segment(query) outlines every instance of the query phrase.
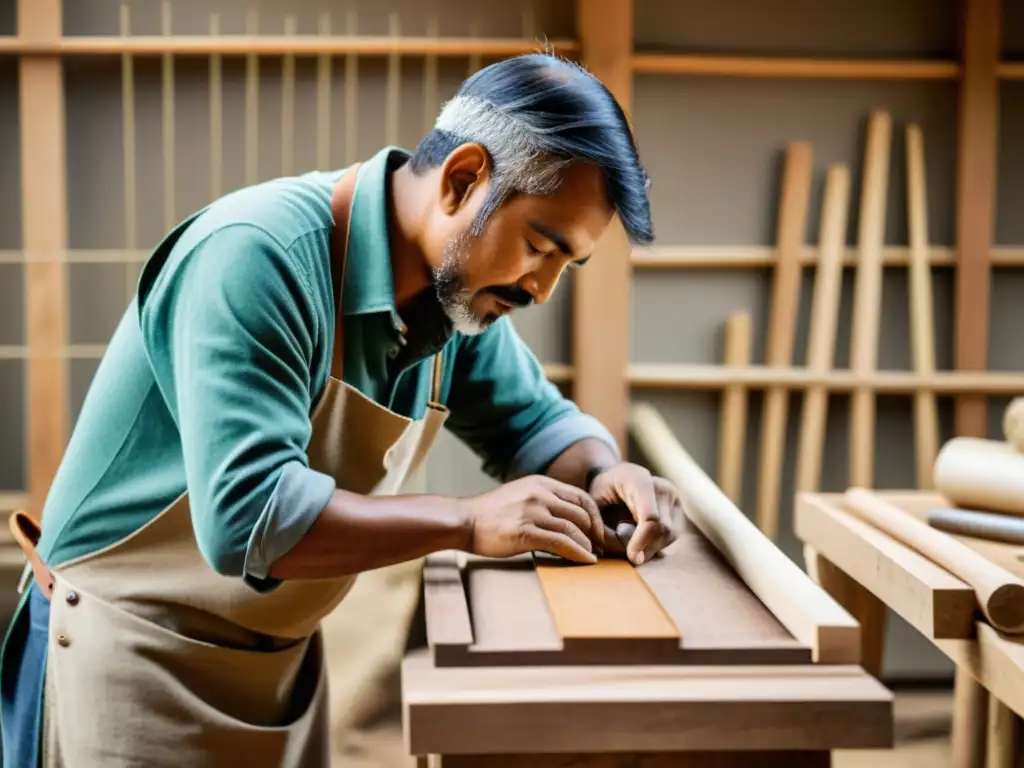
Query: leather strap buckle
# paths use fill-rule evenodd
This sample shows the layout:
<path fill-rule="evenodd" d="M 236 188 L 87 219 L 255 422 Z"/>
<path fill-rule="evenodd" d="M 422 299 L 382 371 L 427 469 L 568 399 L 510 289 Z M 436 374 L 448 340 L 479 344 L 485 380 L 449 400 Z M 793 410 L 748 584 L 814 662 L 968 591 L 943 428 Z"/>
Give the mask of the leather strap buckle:
<path fill-rule="evenodd" d="M 41 534 L 40 524 L 30 514 L 23 510 L 16 510 L 10 515 L 9 526 L 12 536 L 21 548 L 27 559 L 36 583 L 49 600 L 52 596 L 54 581 L 53 576 L 40 557 L 36 548 Z M 22 583 L 19 592 L 24 587 Z M 24 575 L 22 581 L 24 583 Z"/>

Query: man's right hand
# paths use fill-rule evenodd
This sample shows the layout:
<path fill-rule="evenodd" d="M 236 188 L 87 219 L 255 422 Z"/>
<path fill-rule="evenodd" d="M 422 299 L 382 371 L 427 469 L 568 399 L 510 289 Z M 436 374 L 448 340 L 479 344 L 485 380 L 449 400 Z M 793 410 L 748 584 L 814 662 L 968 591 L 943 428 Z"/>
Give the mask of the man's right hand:
<path fill-rule="evenodd" d="M 532 475 L 511 482 L 486 493 L 462 500 L 467 506 L 471 527 L 468 549 L 471 553 L 489 557 L 509 557 L 534 551 L 542 551 L 581 563 L 596 563 L 595 552 L 601 554 L 604 543 L 604 528 L 598 507 L 590 495 L 583 490 L 543 475 Z"/>

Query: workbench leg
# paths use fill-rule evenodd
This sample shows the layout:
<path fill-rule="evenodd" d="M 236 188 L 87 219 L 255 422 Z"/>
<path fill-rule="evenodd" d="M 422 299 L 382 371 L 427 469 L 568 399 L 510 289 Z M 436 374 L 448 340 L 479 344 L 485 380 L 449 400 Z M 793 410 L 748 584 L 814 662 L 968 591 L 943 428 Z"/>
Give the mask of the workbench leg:
<path fill-rule="evenodd" d="M 460 755 L 443 757 L 438 764 L 431 763 L 429 768 L 831 768 L 831 759 L 829 751 L 772 751 L 768 752 L 685 752 L 663 753 L 562 754 L 524 755 Z"/>
<path fill-rule="evenodd" d="M 887 608 L 881 600 L 817 552 L 809 545 L 804 545 L 804 555 L 807 572 L 818 584 L 859 622 L 861 630 L 861 665 L 868 673 L 880 678 L 883 667 Z"/>
<path fill-rule="evenodd" d="M 986 768 L 1014 768 L 1016 754 L 1016 740 L 1017 718 L 1014 712 L 990 693 L 989 697 L 986 749 Z"/>
<path fill-rule="evenodd" d="M 954 694 L 954 705 L 951 740 L 952 768 L 985 768 L 986 750 L 986 737 L 988 714 L 988 691 L 967 671 L 959 667 L 956 671 Z"/>

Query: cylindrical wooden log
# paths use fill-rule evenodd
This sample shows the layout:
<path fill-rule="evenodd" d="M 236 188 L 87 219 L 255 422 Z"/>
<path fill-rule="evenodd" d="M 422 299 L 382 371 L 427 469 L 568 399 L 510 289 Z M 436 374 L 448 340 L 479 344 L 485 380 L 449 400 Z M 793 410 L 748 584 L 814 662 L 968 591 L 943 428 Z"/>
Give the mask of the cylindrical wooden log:
<path fill-rule="evenodd" d="M 1008 634 L 1024 634 L 1024 581 L 984 557 L 969 547 L 887 502 L 864 488 L 851 488 L 845 494 L 845 506 L 857 516 L 903 543 L 970 585 L 976 593 L 981 610 L 996 629 Z"/>
<path fill-rule="evenodd" d="M 1013 449 L 1007 442 L 968 437 L 957 437 L 946 442 L 937 456 L 934 469 L 934 486 L 954 506 L 984 510 L 1024 516 L 1024 454 Z"/>
<path fill-rule="evenodd" d="M 929 525 L 944 532 L 1012 544 L 1024 544 L 1024 519 L 999 513 L 989 513 L 972 510 L 945 508 L 937 508 L 928 511 L 927 518 Z"/>
<path fill-rule="evenodd" d="M 1020 452 L 1024 452 L 1024 397 L 1015 397 L 1010 403 L 1004 413 L 1003 427 L 1004 435 L 1008 443 Z"/>

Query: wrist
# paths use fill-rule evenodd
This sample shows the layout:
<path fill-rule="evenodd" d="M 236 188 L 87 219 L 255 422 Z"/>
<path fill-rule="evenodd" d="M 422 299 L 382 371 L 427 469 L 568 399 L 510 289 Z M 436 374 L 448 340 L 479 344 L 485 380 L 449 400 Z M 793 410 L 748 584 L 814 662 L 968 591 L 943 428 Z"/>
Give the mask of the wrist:
<path fill-rule="evenodd" d="M 472 552 L 475 523 L 475 516 L 471 498 L 449 498 L 444 500 L 448 503 L 452 533 L 450 549 L 466 552 Z"/>

